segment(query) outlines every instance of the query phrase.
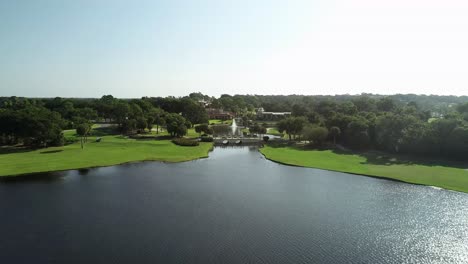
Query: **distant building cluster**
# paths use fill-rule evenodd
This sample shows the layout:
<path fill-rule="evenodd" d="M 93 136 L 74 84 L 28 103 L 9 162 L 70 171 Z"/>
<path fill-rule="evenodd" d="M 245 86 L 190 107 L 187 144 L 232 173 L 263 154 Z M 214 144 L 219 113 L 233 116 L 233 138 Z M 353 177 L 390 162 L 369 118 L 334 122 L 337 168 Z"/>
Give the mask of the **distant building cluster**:
<path fill-rule="evenodd" d="M 205 108 L 210 107 L 208 106 L 212 103 L 210 101 L 204 100 L 198 100 L 198 104 L 203 107 Z"/>
<path fill-rule="evenodd" d="M 233 119 L 235 115 L 233 113 L 222 110 L 224 109 L 210 108 L 206 108 L 207 113 L 209 117 L 209 119 L 213 119 L 228 120 Z"/>
<path fill-rule="evenodd" d="M 236 117 L 235 113 L 229 111 L 225 111 L 221 108 L 216 108 L 211 106 L 211 102 L 206 100 L 198 100 L 199 105 L 205 108 L 209 118 L 210 119 L 230 120 Z M 273 121 L 280 120 L 287 117 L 291 116 L 291 112 L 269 112 L 265 111 L 263 107 L 255 108 L 256 116 L 256 120 Z"/>
<path fill-rule="evenodd" d="M 215 108 L 211 107 L 211 101 L 207 100 L 198 100 L 199 105 L 205 108 L 208 115 L 209 119 L 213 119 L 228 120 L 233 119 L 235 116 L 235 114 L 231 112 L 225 111 L 223 109 L 219 108 Z"/>
<path fill-rule="evenodd" d="M 268 112 L 264 111 L 264 108 L 260 107 L 262 108 L 257 108 L 256 111 L 257 120 L 272 120 L 270 121 L 278 120 L 291 116 L 291 112 Z"/>

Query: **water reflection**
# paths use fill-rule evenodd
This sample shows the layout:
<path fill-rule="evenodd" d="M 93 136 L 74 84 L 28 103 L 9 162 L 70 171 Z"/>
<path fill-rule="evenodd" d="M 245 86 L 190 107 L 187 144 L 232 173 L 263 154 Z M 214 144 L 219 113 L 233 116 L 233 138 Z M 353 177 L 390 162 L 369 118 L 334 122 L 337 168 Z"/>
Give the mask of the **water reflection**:
<path fill-rule="evenodd" d="M 0 184 L 0 204 L 2 235 L 0 242 L 0 261 L 6 263 L 256 263 L 468 263 L 468 195 L 460 193 L 378 179 L 326 171 L 281 165 L 268 161 L 253 147 L 226 146 L 215 148 L 208 159 L 179 163 L 147 162 L 100 168 L 15 178 L 17 184 Z"/>
<path fill-rule="evenodd" d="M 88 175 L 91 170 L 92 169 L 85 168 L 81 168 L 83 169 L 79 169 L 77 170 L 79 175 L 84 176 Z"/>
<path fill-rule="evenodd" d="M 69 175 L 70 171 L 63 171 L 61 172 L 40 173 L 36 173 L 18 176 L 6 176 L 0 177 L 0 184 L 2 183 L 6 184 L 30 182 L 45 183 L 49 183 L 57 181 L 62 181 L 65 176 Z"/>
<path fill-rule="evenodd" d="M 225 149 L 232 149 L 243 150 L 247 150 L 253 152 L 258 152 L 258 148 L 260 147 L 254 145 L 250 146 L 236 145 L 233 144 L 229 145 L 217 145 L 216 148 Z"/>

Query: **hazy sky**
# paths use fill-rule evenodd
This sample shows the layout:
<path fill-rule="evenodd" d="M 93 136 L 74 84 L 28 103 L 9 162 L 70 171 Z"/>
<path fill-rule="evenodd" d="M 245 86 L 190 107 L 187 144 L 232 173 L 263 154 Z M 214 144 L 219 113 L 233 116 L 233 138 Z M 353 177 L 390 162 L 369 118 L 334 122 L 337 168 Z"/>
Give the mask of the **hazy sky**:
<path fill-rule="evenodd" d="M 367 0 L 270 0 L 266 1 L 246 0 L 141 1 L 93 0 L 0 0 L 0 96 L 93 97 L 109 94 L 119 97 L 162 96 L 171 95 L 179 96 L 198 91 L 217 96 L 223 93 L 236 94 L 358 94 L 363 92 L 387 94 L 400 93 L 468 95 L 468 0 L 393 0 L 389 1 Z"/>

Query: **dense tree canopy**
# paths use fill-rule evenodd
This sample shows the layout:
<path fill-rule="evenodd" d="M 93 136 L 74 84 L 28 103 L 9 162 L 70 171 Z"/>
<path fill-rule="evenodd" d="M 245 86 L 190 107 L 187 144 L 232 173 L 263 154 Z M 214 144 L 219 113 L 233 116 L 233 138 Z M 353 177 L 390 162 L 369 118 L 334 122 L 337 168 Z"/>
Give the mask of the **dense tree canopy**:
<path fill-rule="evenodd" d="M 387 96 L 368 94 L 358 95 L 312 96 L 291 95 L 287 96 L 261 95 L 230 95 L 224 94 L 217 99 L 200 93 L 193 93 L 185 97 L 146 97 L 139 99 L 118 99 L 109 94 L 97 99 L 53 98 L 34 99 L 15 97 L 0 97 L 0 144 L 20 144 L 39 147 L 63 144 L 62 129 L 77 129 L 81 126 L 98 122 L 115 123 L 123 134 L 151 131 L 154 125 L 158 134 L 161 127 L 166 128 L 172 136 L 182 137 L 192 125 L 208 124 L 207 108 L 222 109 L 242 118 L 242 123 L 260 135 L 266 127 L 257 123 L 255 109 L 261 107 L 266 111 L 292 112 L 292 116 L 284 119 L 273 125 L 281 132 L 286 132 L 291 140 L 306 136 L 304 132 L 318 131 L 311 129 L 310 124 L 329 130 L 327 140 L 351 149 L 374 149 L 391 152 L 434 156 L 457 159 L 465 159 L 468 155 L 468 97 L 420 95 L 397 95 Z M 200 131 L 207 133 L 205 127 L 196 127 Z M 231 128 L 219 126 L 219 130 L 226 130 Z M 311 137 L 319 133 L 307 133 Z M 223 131 L 212 131 L 216 134 Z"/>
<path fill-rule="evenodd" d="M 329 133 L 327 128 L 314 125 L 308 125 L 303 128 L 302 133 L 303 139 L 313 143 L 313 144 L 318 145 L 322 145 L 328 137 L 328 133 Z"/>
<path fill-rule="evenodd" d="M 171 136 L 180 137 L 181 137 L 187 134 L 187 129 L 190 125 L 188 124 L 190 124 L 185 118 L 180 115 L 175 113 L 171 113 L 166 116 L 166 127 L 168 132 Z"/>
<path fill-rule="evenodd" d="M 289 117 L 278 122 L 278 129 L 280 132 L 284 132 L 288 134 L 289 135 L 289 139 L 295 138 L 301 133 L 303 128 L 307 123 L 307 119 L 304 117 Z"/>
<path fill-rule="evenodd" d="M 63 145 L 64 141 L 62 131 L 65 125 L 64 121 L 61 117 L 59 113 L 51 111 L 41 106 L 27 105 L 23 108 L 18 110 L 8 109 L 0 109 L 0 134 L 2 143 L 7 144 L 14 144 L 21 143 L 32 146 L 39 147 L 56 146 Z"/>

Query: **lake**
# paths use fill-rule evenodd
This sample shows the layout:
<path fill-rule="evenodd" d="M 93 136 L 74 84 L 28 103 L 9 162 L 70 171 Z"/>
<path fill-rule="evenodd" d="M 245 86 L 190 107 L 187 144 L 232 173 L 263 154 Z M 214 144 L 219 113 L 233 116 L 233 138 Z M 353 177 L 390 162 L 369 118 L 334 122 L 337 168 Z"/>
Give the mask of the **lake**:
<path fill-rule="evenodd" d="M 174 164 L 155 162 L 137 163 L 101 168 L 35 175 L 0 181 L 0 263 L 468 263 L 468 194 L 380 179 L 321 170 L 280 165 L 265 159 L 255 148 L 241 147 L 216 148 L 207 159 Z"/>

